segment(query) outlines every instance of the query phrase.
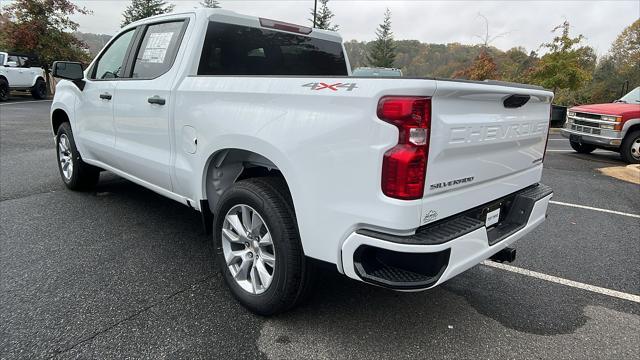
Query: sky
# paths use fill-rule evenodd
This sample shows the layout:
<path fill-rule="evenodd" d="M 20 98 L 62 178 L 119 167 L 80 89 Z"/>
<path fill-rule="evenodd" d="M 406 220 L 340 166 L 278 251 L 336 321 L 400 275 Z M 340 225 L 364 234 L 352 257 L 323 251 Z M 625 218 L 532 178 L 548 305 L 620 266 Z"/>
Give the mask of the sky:
<path fill-rule="evenodd" d="M 340 32 L 344 40 L 371 40 L 375 38 L 375 29 L 382 20 L 385 9 L 389 8 L 392 13 L 392 26 L 396 39 L 413 39 L 429 43 L 450 43 L 477 44 L 481 42 L 477 36 L 485 34 L 485 23 L 480 14 L 487 18 L 489 23 L 489 32 L 492 37 L 500 35 L 490 44 L 503 50 L 522 45 L 527 51 L 538 50 L 540 44 L 550 41 L 553 37 L 551 30 L 565 20 L 570 22 L 576 34 L 583 34 L 586 39 L 585 43 L 593 47 L 599 55 L 605 54 L 610 48 L 612 42 L 622 30 L 640 17 L 640 0 L 598 1 L 594 0 L 578 1 L 513 0 L 509 1 L 381 1 L 330 0 L 329 5 L 335 15 L 334 22 L 340 26 Z M 241 13 L 307 25 L 310 11 L 313 6 L 313 0 L 254 1 L 244 0 L 221 0 L 221 4 L 224 8 Z M 117 32 L 122 19 L 121 13 L 131 0 L 72 0 L 77 4 L 93 11 L 93 15 L 74 16 L 73 19 L 79 23 L 81 32 L 113 34 Z M 173 0 L 177 12 L 199 7 L 199 1 Z"/>

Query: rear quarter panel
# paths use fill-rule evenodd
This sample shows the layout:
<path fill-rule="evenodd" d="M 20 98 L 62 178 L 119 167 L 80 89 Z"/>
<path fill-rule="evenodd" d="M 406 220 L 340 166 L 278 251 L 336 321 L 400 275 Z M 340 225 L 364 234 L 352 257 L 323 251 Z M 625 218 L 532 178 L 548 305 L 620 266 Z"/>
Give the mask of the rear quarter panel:
<path fill-rule="evenodd" d="M 182 132 L 185 126 L 194 128 L 198 138 L 198 149 L 194 155 L 181 150 L 181 144 L 176 144 L 175 176 L 177 192 L 193 199 L 205 199 L 204 184 L 205 168 L 211 155 L 223 149 L 234 148 L 255 152 L 271 160 L 282 172 L 289 186 L 293 199 L 305 253 L 312 257 L 338 264 L 341 241 L 352 231 L 364 224 L 393 232 L 410 231 L 420 225 L 421 201 L 400 201 L 385 197 L 380 190 L 382 159 L 385 151 L 397 143 L 398 133 L 395 127 L 376 118 L 377 99 L 385 95 L 409 95 L 432 96 L 435 91 L 435 80 L 419 80 L 335 78 L 193 76 L 184 79 L 176 92 L 175 139 L 183 139 Z M 355 84 L 355 88 L 310 86 L 315 83 L 336 84 Z"/>

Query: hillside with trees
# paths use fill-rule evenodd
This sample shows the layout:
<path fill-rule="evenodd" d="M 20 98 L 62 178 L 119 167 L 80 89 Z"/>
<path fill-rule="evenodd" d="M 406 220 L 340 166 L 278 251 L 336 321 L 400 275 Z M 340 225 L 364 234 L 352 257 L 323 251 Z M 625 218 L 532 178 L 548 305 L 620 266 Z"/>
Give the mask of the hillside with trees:
<path fill-rule="evenodd" d="M 519 46 L 505 51 L 490 45 L 493 39 L 509 34 L 490 35 L 488 20 L 483 16 L 486 22 L 486 36 L 480 37 L 481 43 L 476 45 L 468 45 L 457 43 L 440 44 L 424 43 L 417 40 L 394 40 L 392 28 L 391 13 L 387 10 L 383 15 L 383 21 L 376 27 L 372 26 L 371 31 L 376 33 L 376 40 L 369 42 L 352 40 L 345 43 L 352 67 L 375 66 L 400 68 L 407 77 L 426 77 L 457 78 L 479 80 L 489 79 L 541 85 L 556 92 L 555 103 L 566 105 L 595 102 L 610 102 L 621 96 L 623 91 L 640 85 L 640 20 L 636 20 L 623 31 L 612 44 L 609 52 L 598 58 L 593 48 L 585 44 L 583 35 L 573 33 L 570 24 L 565 21 L 549 33 L 549 41 L 531 52 Z M 79 25 L 68 17 L 75 14 L 89 15 L 90 12 L 68 0 L 17 0 L 0 8 L 0 48 L 4 50 L 37 53 L 45 65 L 49 67 L 54 60 L 90 61 L 107 42 L 110 36 L 77 32 Z M 145 17 L 171 11 L 174 5 L 169 1 L 159 0 L 132 0 L 123 14 L 123 24 Z M 316 28 L 329 29 L 339 29 L 339 24 L 334 23 L 334 15 L 327 0 L 319 0 L 316 17 Z M 225 4 L 216 0 L 202 0 L 201 7 L 218 7 Z"/>

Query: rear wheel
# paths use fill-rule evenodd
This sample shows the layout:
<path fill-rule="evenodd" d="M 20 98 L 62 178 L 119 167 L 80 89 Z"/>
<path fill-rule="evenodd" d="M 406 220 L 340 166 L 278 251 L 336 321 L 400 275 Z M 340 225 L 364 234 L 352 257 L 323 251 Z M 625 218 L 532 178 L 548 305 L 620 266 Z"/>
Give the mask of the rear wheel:
<path fill-rule="evenodd" d="M 9 90 L 9 85 L 7 80 L 3 78 L 0 78 L 0 101 L 5 101 L 9 99 L 10 89 Z"/>
<path fill-rule="evenodd" d="M 572 141 L 570 141 L 570 144 L 573 149 L 577 152 L 583 154 L 588 154 L 592 152 L 596 149 L 596 146 L 588 144 L 584 144 Z"/>
<path fill-rule="evenodd" d="M 38 99 L 45 99 L 47 94 L 47 90 L 45 81 L 41 78 L 37 78 L 35 85 L 32 87 L 31 92 L 33 98 Z"/>
<path fill-rule="evenodd" d="M 63 181 L 67 187 L 72 190 L 88 190 L 94 187 L 97 183 L 99 179 L 100 169 L 83 162 L 77 149 L 69 123 L 63 123 L 58 129 L 56 140 L 58 165 L 60 174 Z"/>
<path fill-rule="evenodd" d="M 224 193 L 219 201 L 214 222 L 214 242 L 218 253 L 217 259 L 223 278 L 234 297 L 244 306 L 255 313 L 262 315 L 271 315 L 288 310 L 302 300 L 309 287 L 311 272 L 311 263 L 304 255 L 297 228 L 295 215 L 287 187 L 282 179 L 265 177 L 240 181 Z"/>
<path fill-rule="evenodd" d="M 624 161 L 630 164 L 640 164 L 640 130 L 636 130 L 626 135 L 621 145 L 620 153 Z"/>

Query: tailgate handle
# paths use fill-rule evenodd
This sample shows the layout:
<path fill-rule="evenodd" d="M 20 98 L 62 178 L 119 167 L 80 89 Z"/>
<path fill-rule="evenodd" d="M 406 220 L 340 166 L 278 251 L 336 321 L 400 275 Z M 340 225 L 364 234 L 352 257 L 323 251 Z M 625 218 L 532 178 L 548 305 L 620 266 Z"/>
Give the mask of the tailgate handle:
<path fill-rule="evenodd" d="M 505 108 L 517 108 L 521 107 L 527 103 L 530 99 L 530 95 L 520 95 L 514 94 L 504 99 L 503 103 Z"/>

